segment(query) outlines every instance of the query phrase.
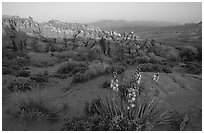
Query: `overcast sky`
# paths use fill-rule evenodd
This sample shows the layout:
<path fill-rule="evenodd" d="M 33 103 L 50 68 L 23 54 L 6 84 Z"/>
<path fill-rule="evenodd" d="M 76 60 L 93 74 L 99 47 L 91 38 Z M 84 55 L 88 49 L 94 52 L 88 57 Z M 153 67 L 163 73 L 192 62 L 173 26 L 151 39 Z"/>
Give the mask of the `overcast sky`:
<path fill-rule="evenodd" d="M 99 2 L 93 3 L 87 3 L 89 2 L 81 3 L 61 3 L 63 2 L 55 3 L 40 3 L 42 2 L 34 3 L 29 2 L 25 3 L 20 2 L 16 3 L 10 3 L 12 2 L 7 3 L 3 2 L 2 7 L 2 15 L 17 15 L 21 17 L 29 17 L 29 16 L 33 17 L 35 21 L 42 22 L 48 21 L 54 19 L 66 22 L 70 22 L 85 23 L 92 22 L 100 20 L 108 19 L 115 20 L 125 20 L 129 21 L 140 20 L 168 21 L 180 23 L 180 24 L 188 22 L 198 22 L 202 20 L 202 2 L 196 3 L 166 3 L 168 2 L 162 3 L 155 2 L 153 3 L 147 2 L 143 3 L 133 2 L 135 3 L 126 2 L 128 3 L 123 2 L 117 3 L 112 2 L 100 3 Z"/>

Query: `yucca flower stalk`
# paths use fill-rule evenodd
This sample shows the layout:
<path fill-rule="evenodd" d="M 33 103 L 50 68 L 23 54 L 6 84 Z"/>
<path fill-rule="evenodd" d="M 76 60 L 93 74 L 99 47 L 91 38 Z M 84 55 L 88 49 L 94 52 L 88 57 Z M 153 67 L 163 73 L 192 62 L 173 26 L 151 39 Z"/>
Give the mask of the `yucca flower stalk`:
<path fill-rule="evenodd" d="M 159 79 L 159 72 L 156 72 L 153 77 L 153 81 L 157 83 Z"/>
<path fill-rule="evenodd" d="M 117 72 L 113 72 L 113 80 L 111 80 L 110 88 L 114 89 L 113 90 L 113 91 L 118 92 L 119 91 L 118 86 L 119 88 L 119 81 L 117 76 Z"/>

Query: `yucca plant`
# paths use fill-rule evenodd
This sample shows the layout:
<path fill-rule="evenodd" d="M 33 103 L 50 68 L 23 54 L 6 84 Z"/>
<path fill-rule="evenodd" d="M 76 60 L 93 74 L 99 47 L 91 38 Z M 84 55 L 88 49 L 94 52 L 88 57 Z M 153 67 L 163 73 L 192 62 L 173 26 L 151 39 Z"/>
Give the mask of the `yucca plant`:
<path fill-rule="evenodd" d="M 108 128 L 109 126 L 109 130 L 150 130 L 155 126 L 169 124 L 172 122 L 171 115 L 170 111 L 165 106 L 158 98 L 151 95 L 147 93 L 143 93 L 136 99 L 135 104 L 136 105 L 134 108 L 130 109 L 127 108 L 127 102 L 123 101 L 117 94 L 116 97 L 108 96 L 105 100 L 101 99 L 98 99 L 90 104 L 89 108 L 88 109 L 88 104 L 85 108 L 90 110 L 85 112 L 90 116 L 97 115 L 102 116 L 108 118 L 107 123 L 109 123 Z"/>
<path fill-rule="evenodd" d="M 57 98 L 53 97 L 50 90 L 41 90 L 35 89 L 30 91 L 24 92 L 17 92 L 11 93 L 11 95 L 8 100 L 9 107 L 8 105 L 7 111 L 10 116 L 14 116 L 15 118 L 22 119 L 27 121 L 44 120 L 51 122 L 56 122 L 60 120 L 62 115 L 61 114 L 66 110 L 68 106 L 65 104 L 60 104 L 57 100 Z"/>

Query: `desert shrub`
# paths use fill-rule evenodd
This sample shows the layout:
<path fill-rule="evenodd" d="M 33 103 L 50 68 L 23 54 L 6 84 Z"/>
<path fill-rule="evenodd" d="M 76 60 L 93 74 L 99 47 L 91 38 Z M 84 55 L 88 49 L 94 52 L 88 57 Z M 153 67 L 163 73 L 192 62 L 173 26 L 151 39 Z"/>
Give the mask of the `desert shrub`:
<path fill-rule="evenodd" d="M 67 74 L 59 74 L 55 73 L 57 74 L 51 75 L 51 77 L 56 77 L 62 79 L 66 79 L 67 78 Z"/>
<path fill-rule="evenodd" d="M 78 66 L 77 66 L 71 71 L 71 75 L 75 75 L 77 73 L 83 73 L 89 68 L 85 65 L 80 65 Z"/>
<path fill-rule="evenodd" d="M 150 130 L 154 127 L 159 125 L 163 125 L 170 124 L 172 121 L 171 117 L 172 119 L 171 109 L 163 103 L 157 98 L 150 95 L 146 93 L 145 93 L 137 97 L 136 103 L 135 101 L 136 106 L 130 110 L 128 110 L 125 102 L 121 101 L 120 102 L 120 98 L 114 98 L 108 97 L 105 100 L 100 98 L 93 101 L 89 104 L 87 103 L 85 106 L 85 113 L 87 117 L 69 120 L 66 121 L 63 127 L 63 130 L 96 130 L 107 131 L 105 130 L 112 131 L 137 131 Z"/>
<path fill-rule="evenodd" d="M 197 60 L 202 62 L 202 46 L 197 46 L 196 49 L 197 47 L 197 51 L 198 53 L 196 57 Z"/>
<path fill-rule="evenodd" d="M 86 54 L 85 50 L 81 50 L 76 52 L 74 57 L 73 58 L 74 60 L 79 61 L 86 61 Z"/>
<path fill-rule="evenodd" d="M 100 52 L 98 52 L 93 49 L 81 48 L 82 49 L 78 49 L 78 50 L 74 57 L 73 58 L 74 60 L 79 61 L 86 61 L 91 62 L 95 60 L 103 60 L 103 57 Z"/>
<path fill-rule="evenodd" d="M 103 88 L 109 88 L 111 83 L 109 80 L 106 80 L 106 82 L 105 80 L 101 86 Z"/>
<path fill-rule="evenodd" d="M 14 81 L 9 84 L 8 89 L 10 92 L 19 91 L 23 91 L 32 90 L 33 86 L 34 88 L 35 82 L 30 79 L 31 78 L 23 77 L 17 77 Z"/>
<path fill-rule="evenodd" d="M 41 83 L 48 82 L 49 76 L 48 72 L 46 71 L 42 71 L 42 72 L 35 74 L 31 75 L 31 77 L 30 78 L 38 83 Z"/>
<path fill-rule="evenodd" d="M 157 43 L 158 44 L 156 44 L 152 47 L 151 47 L 149 51 L 154 53 L 156 55 L 167 59 L 172 61 L 177 60 L 181 57 L 180 56 L 179 50 L 178 50 L 173 47 L 169 46 L 161 45 Z"/>
<path fill-rule="evenodd" d="M 195 60 L 197 55 L 198 55 L 198 52 L 196 48 L 194 47 L 187 46 L 185 47 L 178 47 L 179 51 L 180 49 L 180 54 L 181 58 L 185 61 L 191 61 Z"/>
<path fill-rule="evenodd" d="M 74 74 L 73 81 L 71 82 L 76 83 L 85 82 L 90 80 L 96 77 L 106 73 L 106 71 L 109 66 L 109 65 L 104 62 L 98 62 L 97 61 L 89 63 L 88 68 L 84 73 L 77 73 L 75 76 Z"/>
<path fill-rule="evenodd" d="M 125 64 L 117 63 L 116 64 L 114 63 L 109 66 L 111 67 L 109 67 L 105 70 L 109 73 L 113 73 L 111 72 L 115 71 L 119 74 L 123 73 L 126 69 L 126 65 Z"/>
<path fill-rule="evenodd" d="M 74 75 L 72 82 L 73 83 L 78 83 L 88 81 L 87 77 L 83 74 L 81 73 L 76 73 L 78 74 Z"/>
<path fill-rule="evenodd" d="M 10 58 L 6 58 L 8 57 L 3 58 L 2 65 L 3 69 L 1 70 L 3 70 L 3 74 L 8 74 L 17 75 L 19 71 L 20 71 L 22 67 L 29 65 L 29 61 L 30 62 L 28 58 L 26 56 L 22 55 L 20 56 L 24 56 L 23 57 L 19 57 L 16 55 L 17 56 Z M 8 56 L 11 54 L 7 55 Z"/>
<path fill-rule="evenodd" d="M 26 70 L 20 70 L 17 75 L 17 77 L 29 77 L 30 75 L 30 71 Z"/>
<path fill-rule="evenodd" d="M 41 83 L 48 82 L 48 77 L 46 76 L 34 75 L 33 74 L 30 78 L 38 83 Z"/>
<path fill-rule="evenodd" d="M 157 64 L 153 64 L 150 63 L 146 64 L 142 64 L 141 67 L 141 71 L 144 72 L 160 72 L 171 73 L 172 72 L 170 67 L 168 66 Z"/>
<path fill-rule="evenodd" d="M 50 66 L 52 66 L 57 63 L 58 58 L 54 56 L 53 56 L 49 53 L 43 53 L 33 52 L 29 52 L 27 55 L 29 56 L 31 65 L 39 67 Z"/>
<path fill-rule="evenodd" d="M 8 49 L 4 49 L 2 52 L 2 59 L 6 59 L 11 60 L 17 59 L 17 57 L 24 58 L 25 59 L 29 59 L 27 55 L 25 53 L 21 52 L 20 51 L 16 52 L 13 51 Z"/>
<path fill-rule="evenodd" d="M 57 52 L 52 52 L 52 55 L 58 58 L 58 62 L 63 62 L 67 59 L 69 58 L 73 58 L 75 56 L 75 52 L 70 50 L 69 51 Z"/>
<path fill-rule="evenodd" d="M 150 62 L 150 58 L 147 56 L 143 56 L 139 57 L 135 57 L 134 59 L 134 62 L 137 63 L 141 64 L 148 63 Z"/>
<path fill-rule="evenodd" d="M 202 72 L 202 64 L 196 63 L 187 63 L 185 69 L 185 70 L 187 73 L 196 74 L 201 74 Z"/>
<path fill-rule="evenodd" d="M 94 60 L 98 60 L 100 57 L 100 53 L 98 53 L 92 49 L 85 51 L 87 52 L 86 56 L 86 60 L 90 62 Z"/>
<path fill-rule="evenodd" d="M 91 62 L 88 67 L 90 71 L 92 71 L 94 74 L 95 75 L 101 74 L 106 72 L 106 70 L 109 66 L 110 65 L 105 63 L 105 62 L 93 61 L 95 62 Z"/>
<path fill-rule="evenodd" d="M 151 52 L 151 53 L 148 54 L 150 59 L 150 62 L 156 64 L 157 63 L 162 64 L 162 62 L 166 60 L 165 58 L 158 56 Z"/>
<path fill-rule="evenodd" d="M 64 131 L 88 131 L 91 126 L 90 119 L 86 117 L 81 118 L 77 117 L 74 117 L 72 120 L 68 119 L 66 121 L 62 129 Z"/>
<path fill-rule="evenodd" d="M 146 54 L 143 50 L 139 49 L 141 50 L 138 50 L 138 56 L 142 57 L 146 55 Z"/>
<path fill-rule="evenodd" d="M 15 75 L 15 72 L 12 70 L 14 69 L 12 69 L 9 67 L 10 68 L 6 67 L 2 67 L 2 74 L 5 75 Z"/>
<path fill-rule="evenodd" d="M 172 73 L 172 70 L 168 67 L 163 67 L 163 72 L 168 73 Z"/>
<path fill-rule="evenodd" d="M 53 96 L 56 93 L 49 90 L 43 90 L 33 89 L 32 91 L 24 92 L 16 92 L 12 93 L 8 100 L 9 102 L 7 109 L 8 115 L 11 117 L 23 120 L 25 120 L 28 122 L 35 122 L 35 120 L 45 120 L 51 122 L 56 122 L 60 120 L 62 116 L 62 114 L 61 116 L 62 111 L 66 110 L 68 106 L 64 104 L 59 104 L 55 97 L 54 99 Z"/>
<path fill-rule="evenodd" d="M 73 75 L 74 74 L 75 74 L 77 69 L 83 71 L 85 68 L 86 70 L 87 65 L 86 64 L 82 62 L 74 61 L 71 60 L 66 62 L 61 63 L 59 67 L 58 68 L 57 73 L 62 74 L 69 74 L 71 71 Z"/>
<path fill-rule="evenodd" d="M 114 60 L 124 62 L 126 59 L 126 55 L 124 51 L 124 50 L 121 45 L 118 44 L 117 47 L 116 45 L 114 49 L 112 49 L 113 58 Z"/>
<path fill-rule="evenodd" d="M 15 64 L 19 66 L 23 66 L 21 67 L 29 65 L 29 61 L 30 63 L 29 59 L 21 57 L 19 59 L 18 57 L 15 61 Z"/>

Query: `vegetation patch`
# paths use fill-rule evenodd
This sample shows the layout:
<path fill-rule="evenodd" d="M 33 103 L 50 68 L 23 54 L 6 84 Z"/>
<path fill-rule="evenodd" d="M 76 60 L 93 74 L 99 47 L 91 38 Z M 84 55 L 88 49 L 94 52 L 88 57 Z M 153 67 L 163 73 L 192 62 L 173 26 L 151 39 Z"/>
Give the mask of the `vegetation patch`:
<path fill-rule="evenodd" d="M 7 114 L 11 117 L 27 121 L 28 122 L 34 122 L 37 120 L 45 120 L 49 122 L 57 122 L 61 119 L 62 115 L 61 113 L 69 108 L 68 107 L 66 104 L 60 104 L 50 95 L 50 91 L 48 90 L 40 90 L 34 89 L 34 90 L 27 92 L 15 92 L 11 94 L 8 100 L 9 101 L 9 105 L 7 109 Z"/>

